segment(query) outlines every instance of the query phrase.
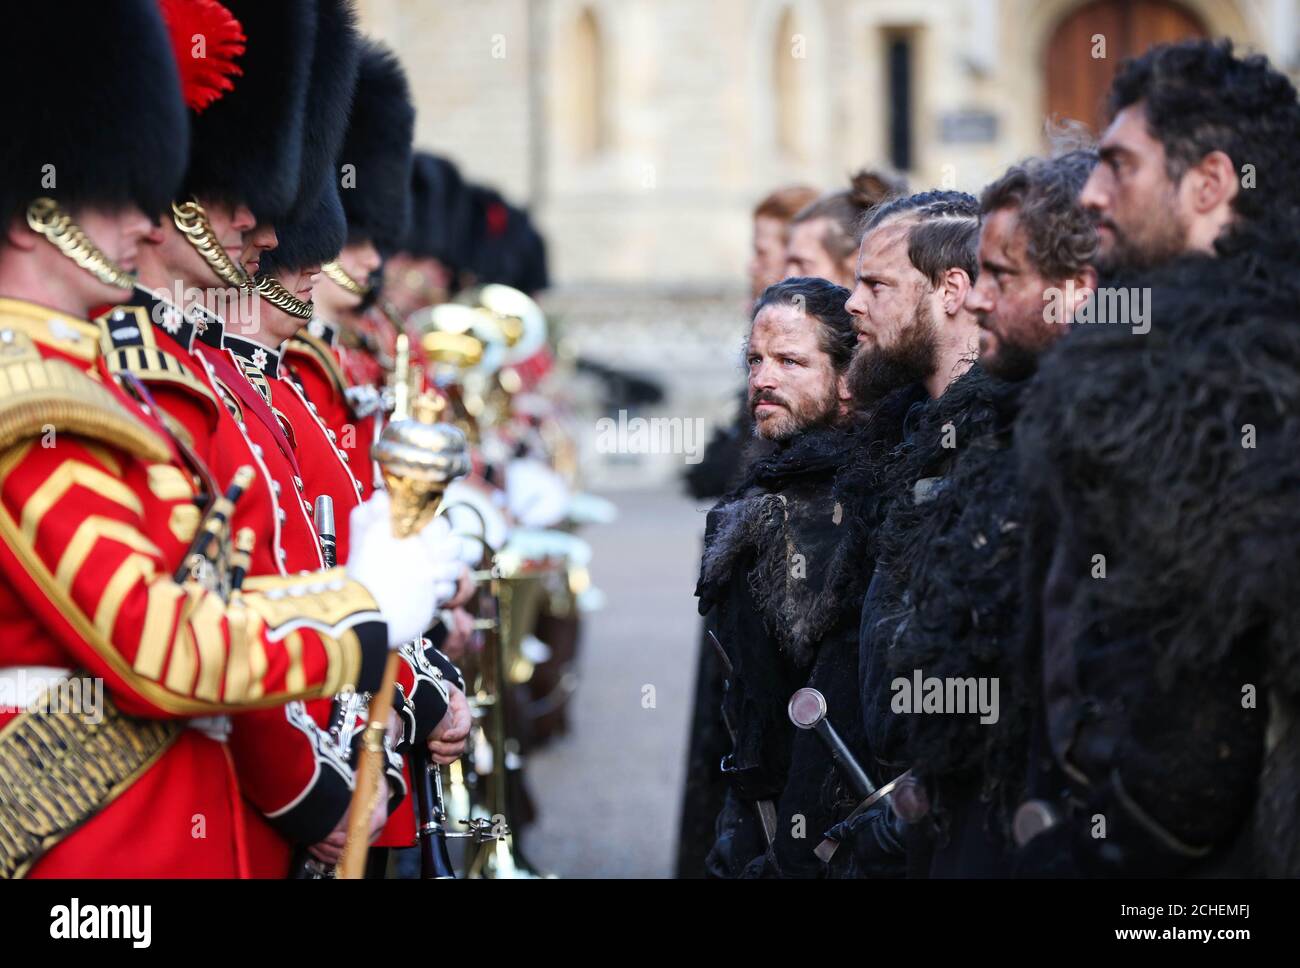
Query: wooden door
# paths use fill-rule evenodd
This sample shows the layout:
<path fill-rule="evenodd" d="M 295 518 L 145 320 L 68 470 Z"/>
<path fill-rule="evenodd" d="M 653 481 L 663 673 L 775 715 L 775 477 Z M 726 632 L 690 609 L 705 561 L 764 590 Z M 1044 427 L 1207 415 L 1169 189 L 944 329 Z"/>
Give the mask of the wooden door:
<path fill-rule="evenodd" d="M 1104 126 L 1104 103 L 1109 86 L 1121 62 L 1126 58 L 1139 55 L 1155 44 L 1208 36 L 1207 30 L 1199 17 L 1180 4 L 1169 0 L 1093 0 L 1074 9 L 1059 22 L 1046 48 L 1045 65 L 1048 115 L 1083 121 L 1098 135 Z M 1098 47 L 1098 36 L 1105 39 L 1105 57 L 1093 56 Z"/>

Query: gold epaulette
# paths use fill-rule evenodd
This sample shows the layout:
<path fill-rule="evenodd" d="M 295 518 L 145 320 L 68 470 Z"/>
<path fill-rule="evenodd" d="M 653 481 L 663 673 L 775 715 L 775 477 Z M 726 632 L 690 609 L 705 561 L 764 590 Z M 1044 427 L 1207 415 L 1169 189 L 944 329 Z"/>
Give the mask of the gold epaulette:
<path fill-rule="evenodd" d="M 111 373 L 128 371 L 145 383 L 163 383 L 179 386 L 203 398 L 217 408 L 222 406 L 221 401 L 174 355 L 157 347 L 147 309 L 136 306 L 118 306 L 94 319 L 100 330 L 100 343 L 107 367 Z M 129 338 L 118 336 L 123 332 L 131 334 Z"/>
<path fill-rule="evenodd" d="M 340 397 L 346 399 L 347 381 L 341 366 L 327 343 L 304 330 L 285 343 L 284 350 L 285 354 L 296 353 L 312 358 L 324 371 Z"/>
<path fill-rule="evenodd" d="M 102 384 L 63 359 L 43 358 L 32 338 L 24 332 L 7 326 L 5 318 L 0 315 L 0 450 L 7 450 L 17 443 L 55 431 L 100 440 L 139 457 L 156 462 L 169 461 L 171 454 L 163 439 L 143 423 Z"/>

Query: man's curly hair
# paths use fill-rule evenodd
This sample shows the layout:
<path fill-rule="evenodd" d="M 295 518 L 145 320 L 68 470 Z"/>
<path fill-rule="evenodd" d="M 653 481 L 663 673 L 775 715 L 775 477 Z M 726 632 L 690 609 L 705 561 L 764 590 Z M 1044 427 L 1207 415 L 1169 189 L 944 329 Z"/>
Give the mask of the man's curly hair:
<path fill-rule="evenodd" d="M 981 216 L 1006 208 L 1016 209 L 1018 224 L 1026 234 L 1028 258 L 1040 274 L 1046 279 L 1062 279 L 1074 276 L 1095 258 L 1098 245 L 1096 225 L 1091 215 L 1079 202 L 1079 195 L 1097 160 L 1096 151 L 1080 149 L 1052 158 L 1032 158 L 1013 166 L 983 190 L 980 202 Z"/>
<path fill-rule="evenodd" d="M 1139 57 L 1124 62 L 1112 83 L 1108 104 L 1109 116 L 1141 102 L 1150 132 L 1165 147 L 1168 176 L 1176 183 L 1189 168 L 1215 149 L 1226 153 L 1240 174 L 1243 165 L 1253 165 L 1256 187 L 1238 191 L 1233 203 L 1236 214 L 1250 221 L 1278 215 L 1279 210 L 1294 214 L 1300 202 L 1300 178 L 1295 163 L 1300 137 L 1300 106 L 1294 85 L 1262 55 L 1236 56 L 1231 41 L 1196 40 L 1155 47 Z"/>

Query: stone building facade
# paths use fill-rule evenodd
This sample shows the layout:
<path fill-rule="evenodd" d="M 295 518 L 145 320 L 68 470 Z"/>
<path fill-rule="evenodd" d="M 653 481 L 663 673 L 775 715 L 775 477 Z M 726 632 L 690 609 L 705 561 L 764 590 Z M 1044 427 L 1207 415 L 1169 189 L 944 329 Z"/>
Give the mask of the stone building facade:
<path fill-rule="evenodd" d="M 737 378 L 751 206 L 772 187 L 791 181 L 838 188 L 848 172 L 867 164 L 901 168 L 915 187 L 955 187 L 975 192 L 1007 163 L 1044 148 L 1044 118 L 1052 112 L 1090 119 L 1118 60 L 1156 40 L 1192 35 L 1224 36 L 1264 53 L 1295 76 L 1300 64 L 1300 0 L 359 0 L 363 27 L 396 47 L 409 71 L 419 107 L 418 143 L 455 159 L 468 175 L 529 206 L 548 239 L 554 285 L 546 300 L 575 351 L 656 374 L 669 383 L 669 411 L 714 418 Z"/>

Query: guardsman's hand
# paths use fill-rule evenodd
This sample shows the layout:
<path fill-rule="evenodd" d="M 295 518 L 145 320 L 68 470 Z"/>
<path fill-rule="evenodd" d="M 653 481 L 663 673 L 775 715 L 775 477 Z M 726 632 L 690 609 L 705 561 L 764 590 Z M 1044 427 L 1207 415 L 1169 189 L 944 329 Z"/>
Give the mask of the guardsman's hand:
<path fill-rule="evenodd" d="M 472 718 L 467 700 L 463 692 L 448 682 L 448 710 L 429 736 L 428 746 L 432 759 L 439 764 L 448 765 L 463 755 L 472 723 Z"/>
<path fill-rule="evenodd" d="M 335 866 L 341 861 L 342 850 L 346 841 L 347 823 L 347 813 L 345 813 L 335 828 L 325 839 L 309 848 L 309 853 L 315 858 L 328 865 Z"/>

